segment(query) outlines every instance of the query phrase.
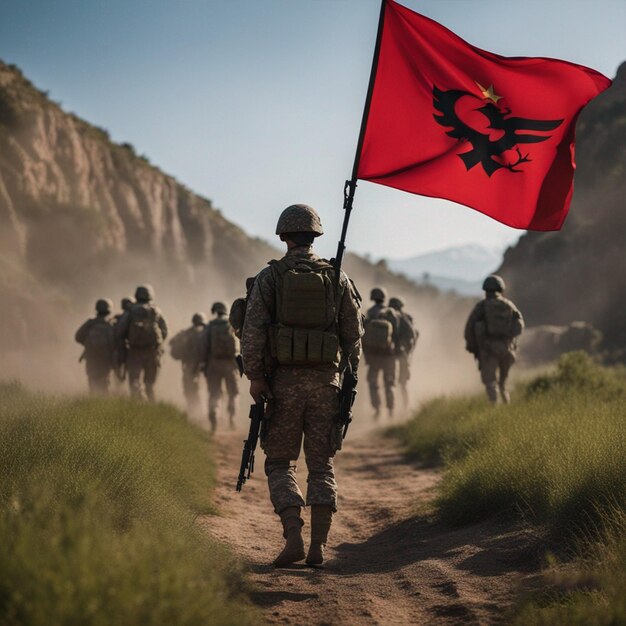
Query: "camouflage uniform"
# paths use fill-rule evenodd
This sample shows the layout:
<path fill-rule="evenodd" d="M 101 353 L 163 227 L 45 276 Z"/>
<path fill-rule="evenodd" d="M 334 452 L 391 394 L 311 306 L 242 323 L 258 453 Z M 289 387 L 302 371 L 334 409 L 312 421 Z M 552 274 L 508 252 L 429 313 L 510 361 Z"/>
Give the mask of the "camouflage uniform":
<path fill-rule="evenodd" d="M 115 330 L 120 347 L 128 348 L 126 362 L 131 396 L 136 398 L 147 399 L 151 401 L 155 401 L 154 387 L 160 367 L 162 352 L 162 342 L 167 338 L 168 330 L 167 324 L 159 308 L 152 304 L 152 289 L 146 287 L 145 292 L 140 290 L 145 288 L 138 288 L 136 295 L 137 302 L 132 306 L 130 310 L 123 314 Z M 129 332 L 133 316 L 138 314 L 140 308 L 148 309 L 155 317 L 155 321 L 158 326 L 160 337 L 157 337 L 151 346 L 143 347 L 133 346 L 129 339 Z"/>
<path fill-rule="evenodd" d="M 83 355 L 85 362 L 90 394 L 109 394 L 111 374 L 114 365 L 115 355 L 115 348 L 114 335 L 110 313 L 109 301 L 99 300 L 96 305 L 97 316 L 88 320 L 80 326 L 75 335 L 75 340 L 85 347 Z M 110 343 L 97 350 L 90 341 L 90 335 L 101 330 L 103 324 L 106 328 L 104 335 L 104 341 Z M 107 303 L 107 307 L 100 306 Z"/>
<path fill-rule="evenodd" d="M 127 372 L 126 370 L 127 350 L 127 344 L 117 341 L 116 344 L 114 369 L 115 373 L 114 382 L 115 391 L 118 393 L 122 391 Z M 129 311 L 135 300 L 129 297 L 124 297 L 121 301 L 121 312 L 113 315 L 113 326 L 117 337 L 117 328 L 119 323 L 126 312 Z"/>
<path fill-rule="evenodd" d="M 481 380 L 485 387 L 489 400 L 495 404 L 498 400 L 498 388 L 503 402 L 508 403 L 510 399 L 506 386 L 509 371 L 515 360 L 517 346 L 516 337 L 522 330 L 524 326 L 523 317 L 513 302 L 503 297 L 501 292 L 504 288 L 504 282 L 498 277 L 494 277 L 500 280 L 501 286 L 498 291 L 487 291 L 485 299 L 476 304 L 467 321 L 464 334 L 466 343 L 466 349 L 475 355 L 478 360 L 481 374 Z M 507 335 L 491 336 L 487 329 L 485 307 L 489 305 L 489 300 L 498 300 L 510 307 L 512 323 L 515 330 Z"/>
<path fill-rule="evenodd" d="M 337 489 L 332 458 L 337 450 L 333 441 L 333 423 L 338 413 L 339 370 L 336 363 L 316 365 L 278 365 L 273 371 L 270 383 L 273 398 L 267 403 L 268 429 L 262 445 L 266 455 L 265 469 L 268 480 L 271 501 L 278 514 L 290 507 L 304 507 L 305 502 L 296 479 L 296 465 L 303 439 L 305 459 L 309 473 L 306 505 L 327 505 L 337 510 Z M 267 359 L 270 328 L 276 319 L 276 278 L 272 268 L 265 268 L 257 277 L 249 297 L 242 337 L 242 354 L 246 376 L 251 380 L 259 379 L 267 374 Z M 354 371 L 358 368 L 362 327 L 358 301 L 352 286 L 343 272 L 340 281 L 341 296 L 339 305 L 338 334 L 342 353 L 350 362 Z M 289 250 L 284 259 L 299 257 L 313 261 L 319 260 L 309 246 L 299 246 Z"/>
<path fill-rule="evenodd" d="M 396 361 L 395 355 L 392 350 L 389 354 L 372 353 L 365 347 L 364 352 L 365 360 L 368 366 L 367 379 L 372 407 L 378 415 L 381 405 L 381 399 L 379 391 L 379 378 L 382 373 L 385 392 L 386 406 L 391 415 L 395 406 Z M 396 343 L 399 327 L 399 320 L 394 310 L 381 303 L 377 302 L 367 312 L 365 318 L 365 325 L 370 319 L 381 318 L 386 319 L 392 324 L 394 344 Z"/>
<path fill-rule="evenodd" d="M 239 393 L 238 384 L 238 370 L 236 360 L 239 346 L 232 329 L 235 349 L 233 355 L 222 357 L 212 356 L 211 331 L 214 325 L 226 322 L 226 307 L 220 303 L 213 304 L 212 312 L 217 313 L 217 318 L 209 322 L 200 338 L 200 352 L 206 377 L 209 398 L 208 407 L 209 412 L 208 416 L 212 429 L 216 430 L 218 409 L 223 395 L 223 387 L 225 387 L 228 398 L 227 410 L 231 426 L 233 426 L 236 409 L 236 399 Z M 221 305 L 217 312 L 216 308 L 217 304 Z"/>
<path fill-rule="evenodd" d="M 206 320 L 203 314 L 195 314 L 192 319 L 193 325 L 180 332 L 169 341 L 173 358 L 180 359 L 182 368 L 182 385 L 189 415 L 196 415 L 200 406 L 199 387 L 200 369 L 198 365 L 198 357 L 201 347 L 201 338 L 206 326 Z"/>

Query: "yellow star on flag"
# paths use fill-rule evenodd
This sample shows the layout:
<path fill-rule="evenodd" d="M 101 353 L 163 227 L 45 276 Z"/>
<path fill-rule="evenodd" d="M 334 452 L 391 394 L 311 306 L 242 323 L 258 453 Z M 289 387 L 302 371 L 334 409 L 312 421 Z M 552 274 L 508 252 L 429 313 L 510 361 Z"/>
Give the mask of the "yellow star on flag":
<path fill-rule="evenodd" d="M 492 84 L 487 88 L 486 88 L 476 81 L 475 82 L 480 90 L 484 98 L 492 100 L 496 105 L 498 101 L 502 96 L 496 95 Z"/>

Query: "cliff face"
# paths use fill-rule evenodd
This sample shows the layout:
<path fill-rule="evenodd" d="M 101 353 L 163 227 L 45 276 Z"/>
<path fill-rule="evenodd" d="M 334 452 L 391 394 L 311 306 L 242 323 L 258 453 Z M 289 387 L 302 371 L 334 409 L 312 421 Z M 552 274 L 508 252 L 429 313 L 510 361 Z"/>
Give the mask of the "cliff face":
<path fill-rule="evenodd" d="M 509 284 L 511 296 L 521 308 L 529 324 L 567 324 L 578 319 L 590 322 L 604 333 L 604 348 L 610 360 L 626 360 L 626 255 L 624 249 L 626 241 L 626 62 L 619 69 L 612 87 L 597 98 L 583 112 L 577 126 L 575 198 L 563 229 L 559 232 L 544 233 L 532 232 L 523 236 L 517 245 L 506 252 L 500 271 Z"/>
<path fill-rule="evenodd" d="M 7 342 L 15 341 L 24 326 L 34 321 L 33 306 L 42 301 L 60 310 L 69 304 L 63 300 L 79 294 L 90 299 L 101 293 L 111 293 L 110 284 L 122 285 L 126 292 L 134 283 L 152 280 L 179 288 L 209 284 L 218 289 L 253 273 L 274 253 L 270 246 L 247 235 L 224 218 L 207 199 L 199 197 L 137 155 L 132 146 L 113 144 L 106 133 L 63 111 L 25 79 L 17 68 L 0 63 L 0 297 L 10 305 L 3 312 L 2 334 Z"/>

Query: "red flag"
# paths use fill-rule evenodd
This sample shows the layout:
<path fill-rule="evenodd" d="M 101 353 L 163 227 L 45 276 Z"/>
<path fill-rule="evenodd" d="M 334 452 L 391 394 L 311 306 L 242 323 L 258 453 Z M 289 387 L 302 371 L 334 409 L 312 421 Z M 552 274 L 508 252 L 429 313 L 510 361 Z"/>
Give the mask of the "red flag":
<path fill-rule="evenodd" d="M 357 154 L 356 177 L 417 194 L 448 199 L 468 206 L 512 227 L 536 230 L 559 230 L 568 212 L 573 189 L 575 123 L 580 111 L 591 99 L 610 86 L 611 81 L 600 73 L 586 67 L 555 59 L 499 56 L 472 46 L 436 22 L 418 14 L 391 0 L 385 0 L 369 105 L 365 114 L 361 148 Z"/>

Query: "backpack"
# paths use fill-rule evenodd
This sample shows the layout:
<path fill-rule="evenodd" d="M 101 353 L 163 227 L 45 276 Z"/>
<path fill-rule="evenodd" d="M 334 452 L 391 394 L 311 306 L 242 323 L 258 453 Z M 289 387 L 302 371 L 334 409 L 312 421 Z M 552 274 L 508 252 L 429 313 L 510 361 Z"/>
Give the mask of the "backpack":
<path fill-rule="evenodd" d="M 130 310 L 130 318 L 128 334 L 128 344 L 131 349 L 155 349 L 161 346 L 163 339 L 161 330 L 158 324 L 158 312 L 152 305 L 140 303 L 142 304 L 134 304 Z"/>
<path fill-rule="evenodd" d="M 227 319 L 218 319 L 211 320 L 208 327 L 210 335 L 210 357 L 217 359 L 234 359 L 239 350 L 238 340 L 230 323 Z"/>
<path fill-rule="evenodd" d="M 256 277 L 246 278 L 246 297 L 242 297 L 238 298 L 232 303 L 229 314 L 229 321 L 237 338 L 241 339 L 244 324 L 248 298 L 254 284 Z"/>
<path fill-rule="evenodd" d="M 513 321 L 513 309 L 506 299 L 496 298 L 489 298 L 484 301 L 484 312 L 487 335 L 494 338 L 511 339 L 514 337 Z"/>
<path fill-rule="evenodd" d="M 90 327 L 85 340 L 85 349 L 87 358 L 92 358 L 103 361 L 113 361 L 113 356 L 115 348 L 114 333 L 113 326 L 108 322 L 104 320 L 97 320 Z"/>
<path fill-rule="evenodd" d="M 185 362 L 190 362 L 195 360 L 198 355 L 198 345 L 197 341 L 201 331 L 197 331 L 195 326 L 181 331 L 170 340 L 170 353 L 173 359 Z"/>
<path fill-rule="evenodd" d="M 415 328 L 412 317 L 408 314 L 402 313 L 399 320 L 399 327 L 397 343 L 408 353 L 410 353 L 416 345 L 419 334 Z"/>
<path fill-rule="evenodd" d="M 362 340 L 363 347 L 368 353 L 379 354 L 391 354 L 393 350 L 393 326 L 389 320 L 381 316 L 371 318 L 366 318 L 365 323 L 365 331 Z"/>

